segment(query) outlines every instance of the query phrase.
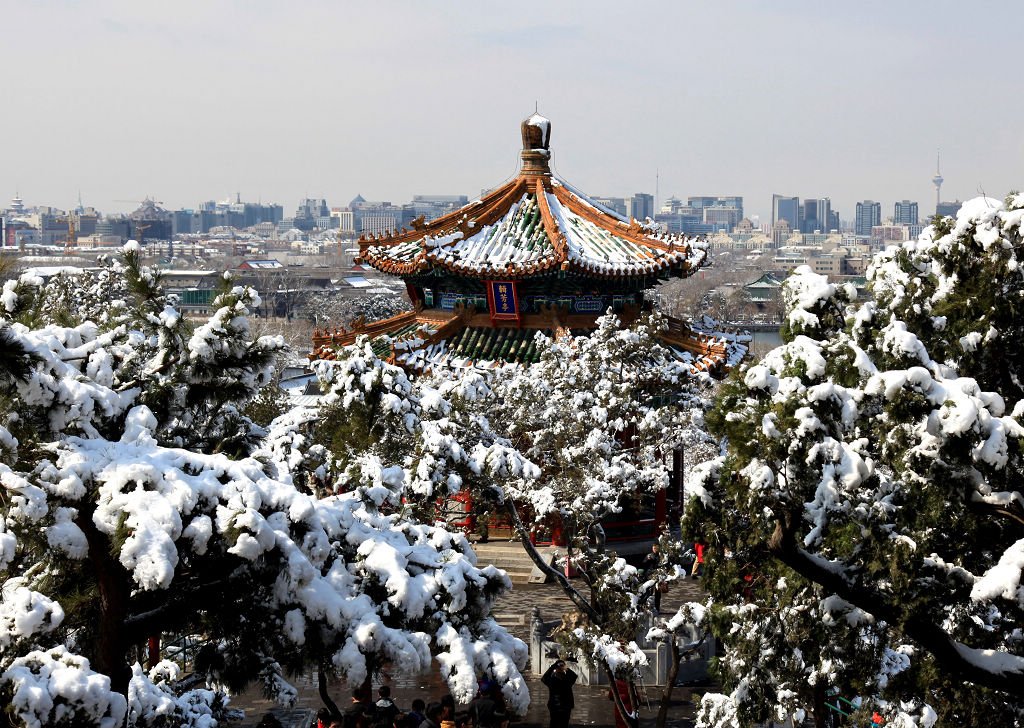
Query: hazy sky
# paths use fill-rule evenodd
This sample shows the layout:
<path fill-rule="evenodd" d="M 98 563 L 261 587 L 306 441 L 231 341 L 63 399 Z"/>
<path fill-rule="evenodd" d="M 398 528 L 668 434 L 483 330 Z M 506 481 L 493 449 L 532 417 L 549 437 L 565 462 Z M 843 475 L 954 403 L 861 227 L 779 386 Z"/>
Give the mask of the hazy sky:
<path fill-rule="evenodd" d="M 240 192 L 244 200 L 279 201 L 289 216 L 304 195 L 342 205 L 356 195 L 402 203 L 415 194 L 476 194 L 515 173 L 520 145 L 518 125 L 535 107 L 551 119 L 555 171 L 592 195 L 622 196 L 655 190 L 655 169 L 660 169 L 660 195 L 744 195 L 747 214 L 769 215 L 771 193 L 830 198 L 846 220 L 860 198 L 881 200 L 885 217 L 896 199 L 918 200 L 923 214 L 932 211 L 936 147 L 942 147 L 943 199 L 1003 194 L 1024 185 L 1024 84 L 1019 77 L 1024 5 L 1019 2 L 638 2 L 453 2 L 303 2 L 299 0 L 65 2 L 4 1 L 0 53 L 6 86 L 0 121 L 0 205 L 18 189 L 27 203 L 74 207 L 78 197 L 106 212 L 127 211 L 147 193 L 174 209 Z"/>

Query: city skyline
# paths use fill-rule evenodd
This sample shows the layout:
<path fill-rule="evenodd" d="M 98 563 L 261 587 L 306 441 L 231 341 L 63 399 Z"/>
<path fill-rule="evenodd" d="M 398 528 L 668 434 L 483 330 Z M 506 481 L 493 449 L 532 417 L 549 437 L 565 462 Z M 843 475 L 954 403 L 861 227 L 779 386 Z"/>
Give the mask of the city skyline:
<path fill-rule="evenodd" d="M 998 2 L 984 6 L 1001 23 L 959 24 L 960 8 L 952 3 L 929 4 L 927 13 L 870 1 L 849 9 L 787 2 L 758 9 L 732 3 L 689 8 L 591 3 L 585 13 L 554 6 L 526 19 L 517 9 L 452 2 L 443 9 L 407 3 L 386 8 L 309 3 L 298 6 L 180 3 L 173 15 L 126 3 L 64 4 L 58 14 L 21 2 L 11 9 L 2 57 L 9 69 L 9 110 L 1 122 L 5 161 L 0 179 L 0 200 L 18 193 L 30 203 L 73 208 L 79 199 L 108 213 L 129 212 L 133 205 L 113 201 L 153 195 L 171 209 L 192 207 L 211 190 L 291 206 L 302 197 L 323 197 L 340 206 L 352 198 L 406 200 L 419 193 L 478 195 L 482 187 L 514 174 L 518 157 L 518 124 L 535 106 L 552 121 L 553 168 L 574 184 L 611 197 L 654 192 L 658 175 L 658 206 L 671 195 L 742 195 L 749 215 L 769 219 L 772 194 L 829 199 L 846 220 L 860 199 L 919 201 L 923 218 L 930 213 L 936 147 L 942 147 L 943 199 L 966 199 L 984 192 L 997 198 L 1021 184 L 1012 174 L 1024 164 L 1024 143 L 1016 129 L 997 120 L 1021 118 L 1024 104 L 991 69 L 1012 67 L 1012 19 L 1024 16 L 1017 6 Z"/>

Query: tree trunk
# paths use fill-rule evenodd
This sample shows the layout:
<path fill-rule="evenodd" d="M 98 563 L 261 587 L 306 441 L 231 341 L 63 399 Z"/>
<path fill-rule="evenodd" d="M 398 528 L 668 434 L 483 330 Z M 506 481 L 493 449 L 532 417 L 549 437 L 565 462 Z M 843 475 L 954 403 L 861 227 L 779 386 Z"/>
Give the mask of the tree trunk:
<path fill-rule="evenodd" d="M 318 665 L 318 690 L 320 698 L 324 705 L 336 719 L 341 719 L 342 715 L 337 705 L 330 696 L 328 692 L 327 685 L 326 671 L 322 663 Z"/>
<path fill-rule="evenodd" d="M 656 728 L 664 728 L 676 679 L 678 674 L 681 657 L 676 638 L 674 634 L 669 634 L 669 653 L 670 667 L 663 690 L 655 725 Z"/>
<path fill-rule="evenodd" d="M 634 684 L 632 680 L 628 681 L 629 690 L 634 707 L 631 711 L 627 709 L 618 691 L 617 681 L 613 672 L 608 666 L 606 662 L 601 661 L 601 666 L 605 672 L 610 684 L 610 692 L 616 709 L 628 728 L 639 728 L 639 707 Z"/>
<path fill-rule="evenodd" d="M 116 692 L 127 695 L 131 672 L 127 658 L 128 653 L 132 646 L 133 635 L 125 624 L 129 611 L 131 585 L 127 574 L 121 565 L 111 554 L 111 545 L 108 537 L 97 529 L 92 521 L 92 509 L 80 513 L 75 522 L 85 535 L 88 543 L 88 556 L 96 577 L 100 596 L 100 615 L 94 627 L 93 648 L 91 657 L 92 669 L 110 677 L 112 687 Z"/>
<path fill-rule="evenodd" d="M 813 712 L 815 728 L 828 728 L 830 722 L 829 709 L 826 705 L 826 688 L 820 678 L 813 688 Z"/>
<path fill-rule="evenodd" d="M 600 624 L 600 617 L 592 605 L 572 585 L 562 570 L 555 569 L 545 562 L 530 539 L 529 534 L 518 514 L 513 503 L 509 498 L 504 502 L 505 509 L 511 523 L 520 537 L 521 543 L 531 559 L 540 570 L 552 577 L 575 606 L 595 624 Z"/>

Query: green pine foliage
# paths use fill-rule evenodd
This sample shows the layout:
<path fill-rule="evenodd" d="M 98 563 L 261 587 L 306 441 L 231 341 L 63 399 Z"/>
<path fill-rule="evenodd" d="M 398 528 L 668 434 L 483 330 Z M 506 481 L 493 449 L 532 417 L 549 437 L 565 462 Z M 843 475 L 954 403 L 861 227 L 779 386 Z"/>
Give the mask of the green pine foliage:
<path fill-rule="evenodd" d="M 989 726 L 1017 726 L 1024 720 L 1020 686 L 1024 676 L 1024 647 L 1018 635 L 1024 615 L 1021 581 L 1024 510 L 1020 484 L 1024 464 L 1020 362 L 1023 350 L 1018 309 L 1024 289 L 1020 243 L 1024 198 L 1012 195 L 1005 204 L 983 199 L 969 202 L 956 220 L 940 220 L 919 239 L 876 256 L 868 274 L 876 300 L 856 306 L 849 292 L 802 268 L 785 284 L 788 314 L 783 346 L 736 372 L 723 387 L 706 423 L 728 446 L 724 456 L 701 467 L 686 488 L 695 495 L 688 509 L 683 532 L 711 544 L 705 584 L 712 597 L 712 621 L 727 650 L 716 667 L 727 693 L 704 698 L 699 725 L 745 725 L 793 716 L 826 726 L 830 710 L 824 703 L 835 693 L 861 704 L 861 721 L 876 711 L 901 725 L 968 725 L 983 714 Z"/>

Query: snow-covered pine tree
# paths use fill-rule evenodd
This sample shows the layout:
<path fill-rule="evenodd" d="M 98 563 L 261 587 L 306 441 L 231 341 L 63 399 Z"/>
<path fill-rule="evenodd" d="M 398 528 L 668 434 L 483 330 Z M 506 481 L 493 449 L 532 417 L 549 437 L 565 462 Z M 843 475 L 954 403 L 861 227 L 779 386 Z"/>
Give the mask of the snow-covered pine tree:
<path fill-rule="evenodd" d="M 862 718 L 877 710 L 894 726 L 970 724 L 983 715 L 988 726 L 1016 726 L 1024 719 L 1024 643 L 1019 635 L 1024 612 L 1024 516 L 1022 492 L 1021 318 L 1017 312 L 1024 292 L 1020 243 L 1024 198 L 1013 196 L 1004 204 L 983 197 L 965 204 L 956 220 L 940 220 L 918 239 L 876 257 L 868 273 L 877 300 L 853 306 L 852 292 L 802 268 L 787 282 L 788 329 L 786 343 L 729 381 L 707 421 L 714 432 L 727 438 L 728 454 L 700 468 L 687 490 L 698 495 L 688 509 L 685 531 L 712 544 L 705 583 L 712 596 L 711 619 L 728 650 L 718 666 L 728 694 L 704 696 L 698 726 L 737 726 L 771 718 L 811 716 L 825 726 L 836 695 L 859 703 Z"/>
<path fill-rule="evenodd" d="M 701 380 L 660 344 L 655 333 L 662 324 L 656 314 L 641 319 L 625 329 L 611 312 L 598 320 L 598 328 L 589 335 L 545 341 L 540 361 L 526 369 L 509 371 L 495 382 L 496 402 L 488 404 L 492 421 L 540 470 L 539 477 L 512 479 L 505 486 L 505 511 L 534 562 L 558 583 L 585 618 L 584 625 L 565 638 L 567 647 L 584 655 L 607 673 L 633 683 L 645 658 L 634 640 L 653 612 L 653 589 L 681 575 L 682 550 L 677 540 L 662 537 L 662 565 L 652 573 L 639 576 L 637 569 L 606 550 L 602 521 L 629 508 L 650 505 L 657 493 L 668 485 L 670 454 L 675 448 L 693 439 L 691 430 L 701 428 Z M 572 566 L 578 570 L 587 588 L 578 591 L 561 570 L 546 564 L 529 539 L 531 527 L 560 527 Z M 614 690 L 615 701 L 630 725 L 637 725 L 639 712 L 627 710 Z"/>
<path fill-rule="evenodd" d="M 365 508 L 397 524 L 441 522 L 446 499 L 466 488 L 479 497 L 500 498 L 500 483 L 537 469 L 509 444 L 493 434 L 486 417 L 466 405 L 490 394 L 483 375 L 470 371 L 463 377 L 435 382 L 425 378 L 409 378 L 402 369 L 377 358 L 365 336 L 339 352 L 336 361 L 317 361 L 315 366 L 325 397 L 321 410 L 299 408 L 272 423 L 267 441 L 270 459 L 314 488 L 363 503 Z M 444 547 L 447 555 L 415 584 L 407 585 L 396 579 L 382 579 L 376 595 L 386 620 L 409 619 L 409 610 L 394 610 L 390 604 L 419 600 L 423 601 L 411 624 L 433 624 L 442 675 L 459 701 L 468 702 L 475 695 L 478 679 L 485 676 L 501 686 L 509 706 L 524 713 L 530 698 L 520 672 L 527 658 L 525 643 L 508 635 L 489 615 L 495 598 L 511 586 L 507 576 L 492 566 L 474 570 L 473 577 L 453 582 L 445 560 L 457 564 L 460 570 L 477 560 L 465 536 L 448 534 Z M 367 676 L 392 659 L 387 653 L 363 649 Z M 366 563 L 388 563 L 381 554 L 371 551 Z M 427 567 L 413 559 L 410 569 Z M 410 589 L 423 589 L 419 597 Z"/>
<path fill-rule="evenodd" d="M 365 678 L 369 654 L 409 671 L 427 670 L 435 652 L 444 663 L 460 665 L 460 685 L 483 661 L 505 665 L 512 680 L 524 656 L 522 646 L 487 617 L 486 588 L 503 581 L 500 572 L 477 569 L 464 538 L 380 508 L 385 494 L 373 483 L 362 483 L 348 496 L 320 500 L 300 490 L 292 480 L 293 462 L 274 458 L 274 444 L 238 412 L 268 375 L 280 341 L 249 338 L 247 314 L 259 299 L 251 289 L 226 286 L 207 321 L 197 326 L 184 320 L 160 289 L 157 273 L 139 264 L 136 247 L 130 243 L 107 277 L 85 279 L 61 298 L 39 279 L 8 281 L 0 294 L 0 329 L 17 350 L 0 372 L 0 700 L 14 725 L 209 725 L 225 715 L 224 694 L 216 689 L 173 692 L 174 666 L 162 662 L 146 674 L 135 660 L 145 639 L 161 633 L 200 635 L 207 640 L 195 667 L 211 686 L 236 689 L 257 680 L 268 694 L 286 702 L 294 693 L 284 676 L 309 665 L 327 663 L 356 683 Z"/>

